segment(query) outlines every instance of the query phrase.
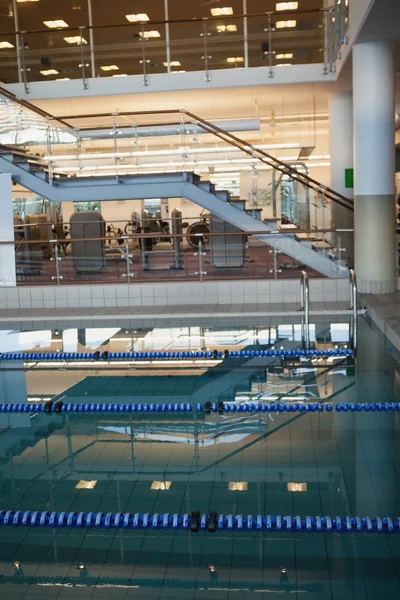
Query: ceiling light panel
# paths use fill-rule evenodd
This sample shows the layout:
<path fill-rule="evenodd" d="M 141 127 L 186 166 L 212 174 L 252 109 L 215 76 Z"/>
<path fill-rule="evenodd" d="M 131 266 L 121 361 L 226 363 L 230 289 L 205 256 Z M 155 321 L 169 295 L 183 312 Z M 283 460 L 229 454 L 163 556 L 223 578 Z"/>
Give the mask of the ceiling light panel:
<path fill-rule="evenodd" d="M 62 28 L 68 27 L 68 24 L 63 20 L 52 20 L 48 21 L 43 21 L 44 25 L 51 29 Z"/>
<path fill-rule="evenodd" d="M 125 74 L 120 73 L 122 74 L 115 74 L 111 76 L 113 77 L 127 77 L 128 75 L 124 73 Z"/>
<path fill-rule="evenodd" d="M 233 15 L 233 8 L 231 7 L 222 7 L 218 8 L 214 8 L 210 9 L 212 16 L 226 16 Z"/>
<path fill-rule="evenodd" d="M 86 480 L 80 480 L 76 486 L 75 485 L 76 489 L 93 489 L 97 483 L 97 480 L 88 481 Z"/>
<path fill-rule="evenodd" d="M 40 0 L 17 0 L 17 3 L 24 3 L 33 2 L 37 2 Z"/>
<path fill-rule="evenodd" d="M 230 32 L 236 32 L 237 30 L 237 26 L 234 24 L 230 24 L 232 25 L 217 25 L 216 28 L 219 33 Z"/>
<path fill-rule="evenodd" d="M 276 11 L 295 10 L 299 9 L 298 8 L 298 4 L 300 4 L 296 1 L 288 1 L 286 2 L 282 2 L 276 3 Z"/>
<path fill-rule="evenodd" d="M 41 70 L 40 73 L 45 76 L 56 75 L 60 73 L 57 70 L 53 69 L 49 69 L 47 70 Z"/>
<path fill-rule="evenodd" d="M 103 65 L 105 66 L 101 66 L 100 69 L 106 72 L 112 71 L 116 71 L 120 69 L 119 68 L 117 65 Z"/>
<path fill-rule="evenodd" d="M 297 23 L 296 20 L 288 20 L 286 21 L 277 21 L 275 26 L 276 26 L 277 29 L 288 28 L 295 28 Z"/>
<path fill-rule="evenodd" d="M 145 39 L 158 38 L 162 36 L 158 30 L 151 30 L 149 31 L 139 32 L 140 37 L 142 37 Z"/>
<path fill-rule="evenodd" d="M 292 59 L 293 57 L 293 53 L 284 53 L 280 54 L 277 54 L 275 58 L 279 60 L 284 59 Z"/>
<path fill-rule="evenodd" d="M 166 62 L 163 63 L 164 68 L 165 67 L 168 67 L 168 65 L 172 67 L 177 67 L 181 66 L 181 63 L 178 61 L 171 61 L 170 63 Z"/>
<path fill-rule="evenodd" d="M 226 59 L 228 63 L 242 63 L 244 62 L 244 58 L 242 57 L 229 57 Z"/>
<path fill-rule="evenodd" d="M 7 41 L 3 41 L 1 42 L 0 43 L 0 49 L 4 48 L 14 48 L 14 45 Z"/>
<path fill-rule="evenodd" d="M 83 44 L 87 44 L 87 42 L 85 39 L 85 38 L 78 36 L 71 36 L 67 37 L 64 37 L 63 40 L 70 44 L 80 44 L 81 42 L 81 38 Z"/>
<path fill-rule="evenodd" d="M 147 22 L 150 20 L 147 14 L 145 13 L 140 13 L 136 14 L 132 14 L 126 15 L 125 16 L 128 21 L 133 23 L 138 22 L 138 23 Z"/>

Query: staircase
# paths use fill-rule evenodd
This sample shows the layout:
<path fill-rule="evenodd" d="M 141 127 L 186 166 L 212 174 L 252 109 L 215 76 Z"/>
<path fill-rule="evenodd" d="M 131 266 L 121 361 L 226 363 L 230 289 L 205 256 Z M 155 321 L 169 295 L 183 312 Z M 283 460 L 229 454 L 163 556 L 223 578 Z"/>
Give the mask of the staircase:
<path fill-rule="evenodd" d="M 53 202 L 125 200 L 148 198 L 185 198 L 197 204 L 202 208 L 216 215 L 247 233 L 252 234 L 276 250 L 291 257 L 325 276 L 332 278 L 347 276 L 347 268 L 338 264 L 316 246 L 311 244 L 309 240 L 296 238 L 295 230 L 277 234 L 277 221 L 263 222 L 233 205 L 229 192 L 216 190 L 213 184 L 207 181 L 201 181 L 199 176 L 191 172 L 139 175 L 128 175 L 108 177 L 70 177 L 60 174 L 51 177 L 46 163 L 38 158 L 6 146 L 0 146 L 0 173 L 10 173 L 14 182 Z"/>

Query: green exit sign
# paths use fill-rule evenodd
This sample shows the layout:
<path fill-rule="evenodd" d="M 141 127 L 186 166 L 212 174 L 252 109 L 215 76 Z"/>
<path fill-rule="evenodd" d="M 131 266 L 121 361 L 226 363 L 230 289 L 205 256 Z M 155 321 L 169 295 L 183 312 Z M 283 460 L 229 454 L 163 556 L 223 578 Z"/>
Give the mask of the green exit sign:
<path fill-rule="evenodd" d="M 353 189 L 354 187 L 354 169 L 352 168 L 348 168 L 350 169 L 345 169 L 345 188 L 348 188 Z"/>

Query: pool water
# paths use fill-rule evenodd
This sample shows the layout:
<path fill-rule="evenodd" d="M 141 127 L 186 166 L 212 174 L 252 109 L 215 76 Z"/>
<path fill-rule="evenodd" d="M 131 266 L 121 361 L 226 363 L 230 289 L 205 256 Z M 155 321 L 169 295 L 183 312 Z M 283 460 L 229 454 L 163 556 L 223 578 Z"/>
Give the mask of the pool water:
<path fill-rule="evenodd" d="M 231 413 L 223 415 L 187 414 L 0 414 L 0 509 L 31 510 L 174 513 L 209 512 L 240 514 L 399 516 L 400 510 L 400 413 L 333 413 Z M 50 529 L 0 528 L 0 597 L 5 599 L 24 598 L 186 598 L 190 599 L 305 598 L 355 600 L 400 598 L 400 535 L 218 532 Z M 213 364 L 119 366 L 103 363 L 92 368 L 70 364 L 51 366 L 36 363 L 1 365 L 0 402 L 60 399 L 70 402 L 150 402 L 243 402 L 250 398 L 262 401 L 272 398 L 324 402 L 392 402 L 400 400 L 400 366 L 386 339 L 363 318 L 359 325 L 358 353 L 355 368 L 346 361 L 304 361 L 297 365 L 276 359 L 227 360 Z M 299 347 L 298 326 L 266 327 L 261 330 L 212 330 L 205 332 L 150 331 L 143 334 L 140 349 L 197 348 Z M 14 344 L 9 350 L 46 348 L 80 335 L 77 348 L 129 350 L 138 343 L 139 333 L 129 332 L 66 334 L 33 332 L 30 341 L 14 331 L 0 334 L 1 349 L 6 350 L 6 338 Z M 317 349 L 348 346 L 348 324 L 318 323 L 313 330 L 312 343 Z"/>

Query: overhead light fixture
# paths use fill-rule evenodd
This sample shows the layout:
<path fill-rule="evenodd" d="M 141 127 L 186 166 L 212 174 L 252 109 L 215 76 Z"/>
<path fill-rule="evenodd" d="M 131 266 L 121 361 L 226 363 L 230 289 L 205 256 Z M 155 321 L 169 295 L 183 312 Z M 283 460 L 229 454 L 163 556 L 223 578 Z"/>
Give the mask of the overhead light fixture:
<path fill-rule="evenodd" d="M 140 37 L 145 38 L 143 39 L 157 38 L 161 37 L 161 36 L 158 30 L 151 30 L 149 31 L 139 32 Z"/>
<path fill-rule="evenodd" d="M 231 7 L 221 7 L 219 8 L 211 8 L 210 11 L 213 17 L 214 16 L 226 16 L 233 15 L 233 8 Z"/>
<path fill-rule="evenodd" d="M 7 41 L 3 41 L 1 42 L 0 43 L 0 49 L 5 48 L 14 48 L 14 45 Z"/>
<path fill-rule="evenodd" d="M 54 80 L 56 81 L 68 81 L 71 79 L 69 78 L 60 78 L 58 79 Z M 57 341 L 59 341 L 58 339 Z"/>
<path fill-rule="evenodd" d="M 17 0 L 17 3 L 24 3 L 33 2 L 37 2 L 40 0 Z"/>
<path fill-rule="evenodd" d="M 163 491 L 169 490 L 172 484 L 172 482 L 168 481 L 153 481 L 151 485 L 151 488 L 152 490 Z"/>
<path fill-rule="evenodd" d="M 184 73 L 187 71 L 185 70 L 174 70 L 176 71 L 171 71 L 171 73 Z"/>
<path fill-rule="evenodd" d="M 70 44 L 80 44 L 82 39 L 82 41 L 83 45 L 88 43 L 82 36 L 82 38 L 79 36 L 70 36 L 68 37 L 64 37 L 63 40 Z"/>
<path fill-rule="evenodd" d="M 291 63 L 279 63 L 281 64 L 277 64 L 276 67 L 285 67 L 290 66 L 293 64 Z"/>
<path fill-rule="evenodd" d="M 228 482 L 228 490 L 231 491 L 247 491 L 248 489 L 248 482 L 242 481 L 244 482 Z"/>
<path fill-rule="evenodd" d="M 122 74 L 115 74 L 111 76 L 113 77 L 127 77 L 127 74 L 123 73 L 125 74 L 120 73 Z"/>
<path fill-rule="evenodd" d="M 140 13 L 138 14 L 133 14 L 125 15 L 126 19 L 130 22 L 146 22 L 150 20 L 147 14 L 145 13 Z"/>
<path fill-rule="evenodd" d="M 296 20 L 288 20 L 286 21 L 277 21 L 275 25 L 277 29 L 286 28 L 295 28 L 297 23 Z"/>
<path fill-rule="evenodd" d="M 114 71 L 119 70 L 119 67 L 116 65 L 103 65 L 105 66 L 101 66 L 100 69 L 106 72 L 110 71 Z"/>
<path fill-rule="evenodd" d="M 47 69 L 49 70 L 44 70 L 40 71 L 41 74 L 45 76 L 54 75 L 60 74 L 59 73 L 57 70 L 53 69 Z"/>
<path fill-rule="evenodd" d="M 278 60 L 283 59 L 292 59 L 293 57 L 293 53 L 284 53 L 280 54 L 278 54 L 274 57 Z"/>
<path fill-rule="evenodd" d="M 230 25 L 217 25 L 216 28 L 219 33 L 230 32 L 236 32 L 237 30 L 237 26 L 234 24 Z"/>
<path fill-rule="evenodd" d="M 282 2 L 276 3 L 276 11 L 295 10 L 299 9 L 298 8 L 298 2 L 296 1 L 289 1 L 285 2 Z"/>
<path fill-rule="evenodd" d="M 240 63 L 244 62 L 244 58 L 242 57 L 229 57 L 226 59 L 228 63 Z"/>
<path fill-rule="evenodd" d="M 93 489 L 97 483 L 97 480 L 88 481 L 86 480 L 80 480 L 76 486 L 74 487 L 77 489 Z"/>
<path fill-rule="evenodd" d="M 287 485 L 287 490 L 290 492 L 307 492 L 307 483 L 300 483 L 292 482 L 288 482 Z"/>
<path fill-rule="evenodd" d="M 171 61 L 170 63 L 166 62 L 163 62 L 163 66 L 166 67 L 168 67 L 168 64 L 171 67 L 177 67 L 181 66 L 181 63 L 178 61 Z"/>
<path fill-rule="evenodd" d="M 68 24 L 63 20 L 52 20 L 48 21 L 43 21 L 44 25 L 51 29 L 62 28 L 68 27 Z"/>

